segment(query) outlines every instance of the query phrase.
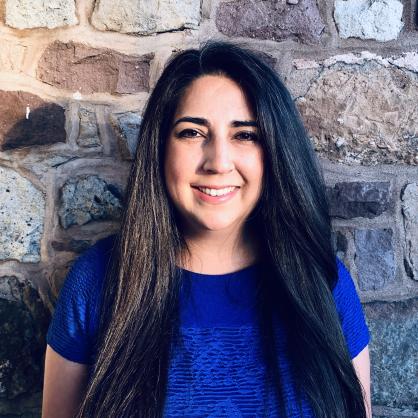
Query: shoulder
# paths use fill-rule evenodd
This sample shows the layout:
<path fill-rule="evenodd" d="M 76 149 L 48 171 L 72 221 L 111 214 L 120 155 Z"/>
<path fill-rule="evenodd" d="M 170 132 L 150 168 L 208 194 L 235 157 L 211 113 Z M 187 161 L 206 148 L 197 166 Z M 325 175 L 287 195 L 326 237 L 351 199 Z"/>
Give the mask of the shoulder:
<path fill-rule="evenodd" d="M 104 276 L 114 241 L 114 235 L 100 240 L 84 251 L 74 260 L 58 296 L 53 316 L 47 332 L 47 343 L 58 353 L 69 360 L 81 363 L 92 363 L 92 342 L 94 341 L 97 329 L 97 306 Z"/>
<path fill-rule="evenodd" d="M 332 291 L 335 301 L 342 301 L 351 295 L 351 296 L 355 293 L 357 296 L 357 290 L 354 281 L 350 272 L 343 262 L 336 256 L 337 274 L 337 279 L 334 287 Z"/>
<path fill-rule="evenodd" d="M 76 286 L 87 290 L 89 288 L 95 285 L 99 285 L 104 275 L 109 262 L 116 235 L 112 235 L 101 239 L 85 250 L 75 258 L 66 277 L 63 287 Z"/>

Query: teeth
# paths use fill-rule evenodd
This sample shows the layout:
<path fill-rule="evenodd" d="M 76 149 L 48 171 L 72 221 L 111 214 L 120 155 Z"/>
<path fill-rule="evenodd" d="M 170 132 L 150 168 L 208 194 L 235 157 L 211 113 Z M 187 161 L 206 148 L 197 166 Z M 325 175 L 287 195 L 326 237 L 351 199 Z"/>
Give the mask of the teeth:
<path fill-rule="evenodd" d="M 231 186 L 233 187 L 230 187 L 222 189 L 214 189 L 204 188 L 198 187 L 199 190 L 208 195 L 213 196 L 219 196 L 224 195 L 231 192 L 231 191 L 235 189 L 235 187 Z"/>

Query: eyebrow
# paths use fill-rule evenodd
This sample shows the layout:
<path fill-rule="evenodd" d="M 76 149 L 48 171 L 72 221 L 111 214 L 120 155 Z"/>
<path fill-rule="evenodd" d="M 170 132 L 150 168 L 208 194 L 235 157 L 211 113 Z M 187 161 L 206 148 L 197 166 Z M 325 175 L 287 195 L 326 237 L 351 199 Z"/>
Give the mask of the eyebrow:
<path fill-rule="evenodd" d="M 182 122 L 189 122 L 208 127 L 210 126 L 210 122 L 206 119 L 205 118 L 197 117 L 186 116 L 178 119 L 177 119 L 173 125 L 173 128 L 178 124 Z M 234 120 L 229 124 L 233 127 L 237 127 L 248 126 L 257 127 L 257 123 L 253 120 L 249 120 L 243 121 Z"/>

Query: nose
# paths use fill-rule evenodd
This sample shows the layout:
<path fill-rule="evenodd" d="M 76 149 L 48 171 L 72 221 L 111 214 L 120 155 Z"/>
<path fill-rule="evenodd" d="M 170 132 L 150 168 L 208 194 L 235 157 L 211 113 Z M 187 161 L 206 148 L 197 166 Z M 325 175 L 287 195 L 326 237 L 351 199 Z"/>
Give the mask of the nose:
<path fill-rule="evenodd" d="M 204 146 L 204 157 L 203 170 L 216 173 L 227 173 L 233 170 L 234 166 L 231 145 L 228 140 L 226 136 L 216 135 L 218 136 L 212 136 L 208 142 Z"/>

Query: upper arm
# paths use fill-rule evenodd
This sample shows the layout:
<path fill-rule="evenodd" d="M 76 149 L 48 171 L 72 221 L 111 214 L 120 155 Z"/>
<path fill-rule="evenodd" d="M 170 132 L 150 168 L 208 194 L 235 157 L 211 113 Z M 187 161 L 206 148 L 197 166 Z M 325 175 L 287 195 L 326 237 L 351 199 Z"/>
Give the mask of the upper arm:
<path fill-rule="evenodd" d="M 338 271 L 338 280 L 333 290 L 333 294 L 342 329 L 351 359 L 355 358 L 368 344 L 371 340 L 371 336 L 368 328 L 363 310 L 355 285 L 350 273 L 343 263 L 337 257 Z"/>
<path fill-rule="evenodd" d="M 365 402 L 367 413 L 367 417 L 370 418 L 372 417 L 371 410 L 371 402 L 370 363 L 369 349 L 368 344 L 356 357 L 352 359 L 352 362 L 359 380 L 361 384 L 364 391 Z"/>
<path fill-rule="evenodd" d="M 342 262 L 337 257 L 338 271 L 338 280 L 333 292 L 336 305 L 342 328 L 352 362 L 354 368 L 364 391 L 363 395 L 367 413 L 367 417 L 371 418 L 370 360 L 369 351 L 369 344 L 371 337 L 359 297 L 353 280 L 348 270 Z"/>
<path fill-rule="evenodd" d="M 56 352 L 48 345 L 45 357 L 44 380 L 42 406 L 42 418 L 73 418 L 77 411 L 83 396 L 88 381 L 89 371 L 89 366 L 86 364 L 77 363 L 66 359 Z"/>
<path fill-rule="evenodd" d="M 98 295 L 103 274 L 102 254 L 98 250 L 97 244 L 87 250 L 74 261 L 61 288 L 52 319 L 50 323 L 46 337 L 47 344 L 58 354 L 70 361 L 85 364 L 93 362 L 93 345 L 95 341 L 98 318 L 97 313 Z"/>

